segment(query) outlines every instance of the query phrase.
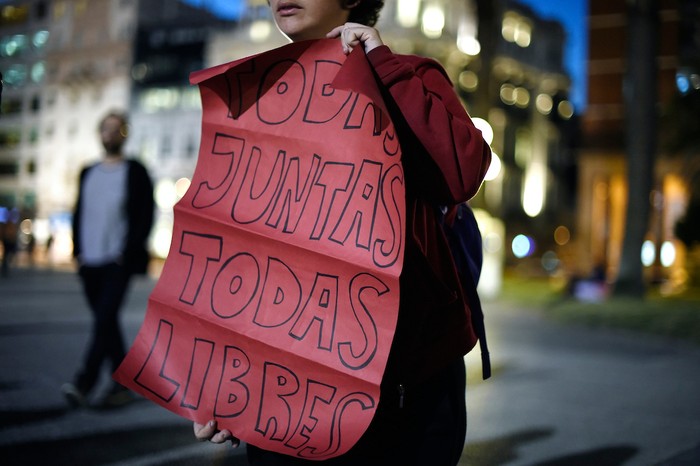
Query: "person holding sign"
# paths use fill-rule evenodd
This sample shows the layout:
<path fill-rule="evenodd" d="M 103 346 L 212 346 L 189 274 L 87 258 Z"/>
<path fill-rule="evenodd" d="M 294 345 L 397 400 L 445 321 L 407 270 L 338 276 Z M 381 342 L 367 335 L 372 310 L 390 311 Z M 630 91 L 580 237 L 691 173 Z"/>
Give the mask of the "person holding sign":
<path fill-rule="evenodd" d="M 400 284 L 400 295 L 398 321 L 382 381 L 378 408 L 368 428 L 356 444 L 343 455 L 322 462 L 329 464 L 356 465 L 360 464 L 455 465 L 459 460 L 466 436 L 466 410 L 464 396 L 466 380 L 463 356 L 474 347 L 477 339 L 470 320 L 470 312 L 445 238 L 439 224 L 439 206 L 454 206 L 470 199 L 478 191 L 491 160 L 490 148 L 467 114 L 443 68 L 431 58 L 393 54 L 374 27 L 384 0 L 267 0 L 280 31 L 295 43 L 308 40 L 336 38 L 347 56 L 356 48 L 362 48 L 373 71 L 399 140 L 405 177 L 406 233 Z M 247 453 L 251 465 L 296 465 L 316 462 L 261 449 L 249 443 Z M 195 438 L 218 443 L 230 441 L 236 446 L 240 443 L 227 428 L 220 429 L 214 420 L 204 424 L 194 422 Z"/>

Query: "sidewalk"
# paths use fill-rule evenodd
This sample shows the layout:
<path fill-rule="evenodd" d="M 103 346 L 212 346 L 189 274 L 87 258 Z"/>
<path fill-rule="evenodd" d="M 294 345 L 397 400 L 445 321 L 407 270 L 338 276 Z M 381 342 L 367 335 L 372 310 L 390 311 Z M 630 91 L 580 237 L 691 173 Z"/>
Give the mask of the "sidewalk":
<path fill-rule="evenodd" d="M 469 372 L 467 395 L 469 422 L 465 460 L 460 464 L 555 465 L 700 465 L 700 347 L 684 342 L 617 330 L 565 325 L 547 320 L 538 313 L 503 305 L 497 301 L 484 304 L 487 330 L 495 371 L 492 379 L 481 383 L 478 371 Z M 471 368 L 479 358 L 475 353 L 467 356 Z"/>
<path fill-rule="evenodd" d="M 700 465 L 700 348 L 689 344 L 625 332 L 566 326 L 542 318 L 538 313 L 507 306 L 497 301 L 483 303 L 495 375 L 487 381 L 482 381 L 478 351 L 468 354 L 468 435 L 461 465 L 478 466 L 565 466 L 575 465 L 675 466 Z M 14 269 L 8 279 L 0 279 L 0 454 L 4 464 L 101 465 L 245 465 L 241 449 L 194 442 L 191 423 L 144 400 L 117 411 L 67 411 L 59 386 L 73 375 L 89 332 L 90 320 L 76 274 L 65 271 Z M 140 326 L 154 279 L 137 278 L 121 316 L 127 337 L 133 339 Z"/>

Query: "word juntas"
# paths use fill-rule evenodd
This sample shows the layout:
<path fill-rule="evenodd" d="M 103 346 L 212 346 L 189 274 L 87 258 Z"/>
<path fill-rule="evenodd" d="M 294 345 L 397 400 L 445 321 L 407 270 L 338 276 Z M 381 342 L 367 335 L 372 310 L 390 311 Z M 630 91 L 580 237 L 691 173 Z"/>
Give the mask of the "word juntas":
<path fill-rule="evenodd" d="M 400 209 L 404 194 L 403 170 L 400 164 L 398 141 L 383 111 L 357 93 L 333 89 L 329 81 L 341 64 L 321 60 L 315 64 L 313 79 L 308 81 L 304 66 L 284 60 L 269 66 L 257 86 L 245 86 L 247 73 L 243 70 L 226 80 L 229 94 L 236 95 L 237 109 L 228 115 L 235 120 L 232 130 L 219 125 L 213 135 L 204 139 L 212 142 L 199 157 L 205 157 L 210 166 L 205 179 L 196 179 L 197 188 L 191 206 L 196 209 L 226 209 L 231 219 L 241 227 L 255 224 L 284 233 L 292 243 L 300 239 L 314 241 L 327 240 L 337 245 L 368 250 L 375 267 L 385 268 L 395 264 L 401 251 L 403 235 L 403 214 Z M 367 136 L 381 140 L 372 144 L 372 157 L 366 157 L 367 144 L 352 144 L 352 139 Z M 377 233 L 377 225 L 384 227 L 382 233 Z M 261 128 L 269 127 L 269 131 L 260 133 Z M 243 91 L 252 87 L 258 92 Z M 246 128 L 254 129 L 252 136 Z M 245 103 L 254 96 L 254 102 Z"/>

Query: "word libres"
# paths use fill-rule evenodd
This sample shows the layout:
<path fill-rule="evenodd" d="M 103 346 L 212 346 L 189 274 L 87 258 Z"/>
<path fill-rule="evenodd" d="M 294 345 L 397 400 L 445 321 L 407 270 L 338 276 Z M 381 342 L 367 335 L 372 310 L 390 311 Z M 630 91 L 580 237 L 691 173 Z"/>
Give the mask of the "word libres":
<path fill-rule="evenodd" d="M 342 376 L 336 378 L 335 384 L 303 377 L 285 365 L 271 360 L 251 361 L 249 354 L 260 354 L 254 349 L 255 343 L 242 341 L 238 347 L 213 338 L 191 334 L 191 327 L 180 322 L 161 319 L 158 323 L 155 338 L 145 361 L 133 381 L 177 412 L 195 412 L 201 408 L 204 392 L 210 390 L 216 393 L 212 416 L 219 421 L 226 420 L 243 425 L 253 425 L 255 434 L 266 441 L 277 445 L 276 449 L 301 457 L 321 459 L 337 454 L 342 446 L 340 431 L 347 431 L 347 424 L 357 423 L 361 419 L 370 422 L 372 409 L 376 407 L 376 400 L 366 392 L 345 390 Z M 190 363 L 184 373 L 175 362 L 188 354 Z M 243 347 L 246 343 L 253 346 L 250 351 Z M 262 366 L 262 371 L 251 370 L 258 365 Z"/>

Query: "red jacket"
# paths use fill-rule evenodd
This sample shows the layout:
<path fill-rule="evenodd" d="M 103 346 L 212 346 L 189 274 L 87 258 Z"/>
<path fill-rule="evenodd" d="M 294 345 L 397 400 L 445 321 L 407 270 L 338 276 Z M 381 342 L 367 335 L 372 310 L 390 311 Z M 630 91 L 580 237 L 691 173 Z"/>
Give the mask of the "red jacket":
<path fill-rule="evenodd" d="M 471 324 L 470 310 L 463 293 L 447 241 L 438 222 L 438 206 L 452 206 L 469 200 L 478 191 L 491 160 L 491 151 L 464 108 L 443 68 L 434 60 L 423 57 L 393 54 L 387 46 L 381 46 L 366 54 L 383 86 L 384 97 L 401 142 L 407 194 L 407 237 L 404 265 L 400 279 L 401 297 L 398 323 L 385 377 L 387 383 L 423 379 L 473 348 L 477 339 Z"/>

